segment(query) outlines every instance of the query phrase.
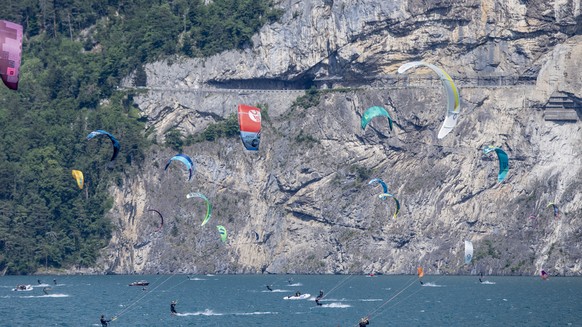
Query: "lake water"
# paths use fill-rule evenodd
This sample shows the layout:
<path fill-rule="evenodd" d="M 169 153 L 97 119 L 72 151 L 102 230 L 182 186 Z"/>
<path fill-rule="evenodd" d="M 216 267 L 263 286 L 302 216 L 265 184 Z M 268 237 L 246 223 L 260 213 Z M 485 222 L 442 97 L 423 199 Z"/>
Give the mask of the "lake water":
<path fill-rule="evenodd" d="M 370 315 L 370 327 L 383 326 L 582 326 L 582 278 L 568 277 L 554 277 L 544 281 L 537 277 L 487 277 L 488 283 L 480 283 L 477 276 L 425 276 L 422 287 L 415 276 L 384 276 L 370 277 L 351 275 L 219 275 L 212 276 L 156 275 L 149 276 L 0 276 L 0 326 L 101 326 L 98 319 L 102 313 L 108 318 L 119 317 L 108 326 L 273 326 L 356 326 L 362 316 Z M 308 300 L 286 300 L 282 298 L 297 292 L 312 294 Z M 151 284 L 144 290 L 140 287 L 129 287 L 128 283 L 143 279 Z M 16 292 L 11 290 L 18 284 L 32 284 L 33 291 Z M 314 301 L 320 289 L 326 293 L 321 306 L 317 306 Z M 173 317 L 170 313 L 170 303 L 174 300 L 178 301 L 176 308 L 179 314 Z M 42 288 L 51 285 L 46 296 Z M 58 285 L 53 285 L 53 278 L 57 279 Z M 274 291 L 266 289 L 267 283 Z M 36 283 L 39 277 L 43 284 Z"/>

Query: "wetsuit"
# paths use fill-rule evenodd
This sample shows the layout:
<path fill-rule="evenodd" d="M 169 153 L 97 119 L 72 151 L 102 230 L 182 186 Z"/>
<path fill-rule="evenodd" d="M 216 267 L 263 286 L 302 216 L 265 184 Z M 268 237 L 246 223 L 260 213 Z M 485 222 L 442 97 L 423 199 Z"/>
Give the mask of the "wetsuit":
<path fill-rule="evenodd" d="M 177 312 L 175 308 L 176 304 L 177 303 L 172 302 L 171 305 L 171 313 L 173 314 L 177 314 Z"/>
<path fill-rule="evenodd" d="M 102 327 L 106 327 L 108 326 L 108 322 L 110 322 L 110 320 L 106 320 L 103 316 L 100 319 L 100 320 Z"/>
<path fill-rule="evenodd" d="M 268 285 L 266 285 L 266 286 L 269 291 L 273 291 L 271 287 Z"/>
<path fill-rule="evenodd" d="M 320 301 L 323 297 L 324 294 L 323 291 L 320 291 L 319 295 L 316 297 L 315 301 L 318 306 L 321 306 L 322 304 L 321 305 Z"/>

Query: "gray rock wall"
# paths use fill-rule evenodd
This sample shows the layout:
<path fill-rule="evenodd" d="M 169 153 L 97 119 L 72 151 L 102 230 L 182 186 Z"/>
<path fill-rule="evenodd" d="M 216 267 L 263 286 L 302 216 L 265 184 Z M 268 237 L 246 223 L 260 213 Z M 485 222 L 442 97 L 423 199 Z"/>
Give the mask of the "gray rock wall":
<path fill-rule="evenodd" d="M 166 160 L 176 153 L 159 146 L 153 149 L 140 176 L 128 176 L 122 187 L 113 189 L 116 204 L 111 214 L 117 230 L 97 269 L 116 272 L 253 273 L 350 273 L 355 272 L 412 273 L 419 264 L 429 273 L 537 274 L 541 268 L 554 274 L 580 275 L 582 196 L 581 122 L 545 122 L 543 106 L 557 90 L 582 103 L 580 16 L 580 1 L 361 1 L 344 1 L 281 1 L 285 14 L 280 22 L 263 28 L 254 38 L 254 47 L 202 59 L 175 58 L 147 65 L 148 87 L 136 100 L 153 136 L 161 143 L 165 132 L 174 126 L 187 134 L 196 134 L 235 111 L 237 103 L 268 105 L 268 119 L 264 120 L 260 152 L 246 152 L 237 138 L 198 143 L 183 150 L 195 160 L 198 168 L 191 183 L 179 166 L 163 171 Z M 416 83 L 388 79 L 402 62 L 421 59 L 441 66 L 458 81 L 462 102 L 460 124 L 442 141 L 435 137 L 444 117 L 445 98 L 438 81 L 420 80 Z M 360 87 L 324 92 L 317 106 L 306 109 L 291 105 L 303 91 L 249 90 L 255 87 L 279 89 L 288 82 L 310 83 L 316 79 L 330 79 L 328 86 Z M 378 118 L 363 132 L 358 124 L 363 111 L 374 104 L 387 107 L 396 123 L 393 132 Z M 510 170 L 506 183 L 496 184 L 497 164 L 495 157 L 483 155 L 481 149 L 490 144 L 503 147 L 510 156 Z M 397 219 L 391 219 L 394 203 L 376 198 L 379 190 L 366 184 L 373 177 L 383 178 L 403 205 Z M 204 192 L 212 201 L 214 209 L 212 221 L 202 228 L 199 223 L 205 212 L 203 202 L 184 198 L 191 191 Z M 531 81 L 512 86 L 483 86 L 477 79 L 493 76 L 518 77 Z M 473 240 L 476 255 L 472 265 L 463 265 L 463 240 Z M 155 233 L 157 218 L 146 210 L 150 207 L 163 211 L 167 223 L 162 233 Z M 215 227 L 223 224 L 230 232 L 228 245 L 221 244 Z M 559 204 L 561 213 L 558 220 L 546 206 L 551 201 Z M 245 90 L 224 90 L 225 85 L 237 85 Z M 429 71 L 417 71 L 411 75 L 424 76 Z M 390 97 L 396 108 L 388 106 Z"/>

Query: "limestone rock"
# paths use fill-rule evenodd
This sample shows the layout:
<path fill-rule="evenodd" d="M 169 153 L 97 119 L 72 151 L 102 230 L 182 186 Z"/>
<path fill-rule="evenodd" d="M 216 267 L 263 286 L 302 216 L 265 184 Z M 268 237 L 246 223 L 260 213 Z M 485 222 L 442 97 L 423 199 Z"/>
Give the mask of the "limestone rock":
<path fill-rule="evenodd" d="M 236 138 L 197 143 L 184 149 L 199 167 L 190 183 L 178 169 L 162 170 L 166 160 L 175 152 L 155 146 L 138 176 L 128 176 L 121 187 L 113 187 L 115 207 L 110 216 L 118 228 L 108 248 L 104 250 L 100 266 L 104 271 L 150 273 L 354 273 L 413 273 L 419 264 L 429 273 L 537 274 L 542 268 L 552 274 L 577 275 L 581 274 L 582 158 L 582 122 L 545 122 L 542 108 L 555 91 L 563 92 L 578 104 L 577 114 L 582 117 L 580 1 L 414 0 L 384 1 L 372 0 L 284 0 L 278 4 L 286 11 L 280 22 L 264 27 L 253 39 L 254 46 L 241 51 L 230 51 L 205 59 L 172 58 L 146 65 L 148 86 L 134 98 L 159 144 L 170 127 L 195 135 L 235 112 L 237 103 L 267 106 L 259 153 L 246 152 Z M 421 71 L 405 78 L 394 75 L 399 64 L 412 60 L 424 60 L 444 67 L 458 84 L 462 100 L 461 117 L 455 129 L 441 141 L 435 137 L 444 117 L 445 99 L 438 81 Z M 502 147 L 510 156 L 510 172 L 505 183 L 496 184 L 497 164 L 495 157 L 483 155 L 481 149 L 489 144 Z M 391 132 L 384 120 L 374 120 L 363 132 L 359 126 L 362 111 L 373 104 L 387 107 L 396 125 Z M 403 205 L 397 219 L 392 219 L 393 202 L 377 199 L 378 190 L 366 184 L 372 177 L 382 177 Z M 213 201 L 214 211 L 212 221 L 202 228 L 199 224 L 205 208 L 200 203 L 185 200 L 185 193 L 200 191 Z M 148 206 L 163 211 L 167 221 L 163 233 L 155 234 L 155 219 L 144 211 Z M 463 245 L 466 238 L 474 243 L 475 255 L 472 265 L 463 264 Z M 302 96 L 319 96 L 318 106 L 307 108 L 293 105 Z M 222 224 L 229 230 L 229 244 L 221 244 L 215 225 Z M 559 220 L 545 206 L 551 201 L 560 205 Z M 333 89 L 310 95 L 303 90 L 310 86 Z"/>

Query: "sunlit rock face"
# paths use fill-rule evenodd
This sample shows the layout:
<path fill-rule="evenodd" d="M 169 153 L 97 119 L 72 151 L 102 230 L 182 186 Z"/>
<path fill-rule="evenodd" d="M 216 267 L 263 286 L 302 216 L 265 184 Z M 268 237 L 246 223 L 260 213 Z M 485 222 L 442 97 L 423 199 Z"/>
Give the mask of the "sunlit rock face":
<path fill-rule="evenodd" d="M 109 247 L 104 250 L 98 269 L 104 272 L 135 273 L 414 273 L 419 265 L 428 273 L 538 274 L 541 269 L 560 276 L 581 274 L 582 163 L 582 132 L 580 120 L 545 120 L 545 105 L 558 93 L 573 102 L 577 117 L 582 117 L 582 49 L 580 1 L 456 1 L 302 0 L 277 3 L 285 12 L 279 22 L 262 28 L 249 48 L 202 59 L 174 58 L 146 65 L 147 87 L 134 98 L 147 124 L 146 135 L 157 140 L 138 175 L 128 176 L 112 189 L 115 204 L 110 216 L 117 227 Z M 260 151 L 248 153 L 237 138 L 220 138 L 183 147 L 198 166 L 191 182 L 179 164 L 163 170 L 166 162 L 176 151 L 162 146 L 166 132 L 175 127 L 185 135 L 196 135 L 236 113 L 237 103 L 264 107 Z M 458 124 L 444 139 L 436 138 L 445 115 L 446 95 L 435 74 L 422 68 L 401 77 L 395 73 L 403 62 L 422 60 L 444 68 L 457 83 L 461 98 L 461 112 Z M 495 154 L 484 155 L 482 149 L 489 144 L 503 148 L 510 156 L 510 172 L 502 185 L 497 183 L 498 164 Z M 376 119 L 363 131 L 359 124 L 364 109 L 375 105 L 386 107 L 395 123 L 391 132 L 385 118 Z M 378 199 L 381 188 L 368 185 L 369 179 L 381 177 L 401 203 L 400 214 L 393 220 L 394 201 Z M 206 194 L 213 204 L 213 220 L 200 227 L 206 208 L 202 200 L 185 198 L 192 190 Z M 472 240 L 475 250 L 472 264 L 463 264 L 464 240 Z M 221 243 L 216 227 L 219 223 L 229 230 L 229 243 Z M 158 233 L 159 217 L 146 209 L 154 208 L 164 213 L 165 227 Z M 314 101 L 306 108 L 294 104 L 302 95 Z M 304 90 L 312 86 L 325 91 L 309 97 Z M 560 214 L 556 218 L 548 202 L 559 204 Z"/>

